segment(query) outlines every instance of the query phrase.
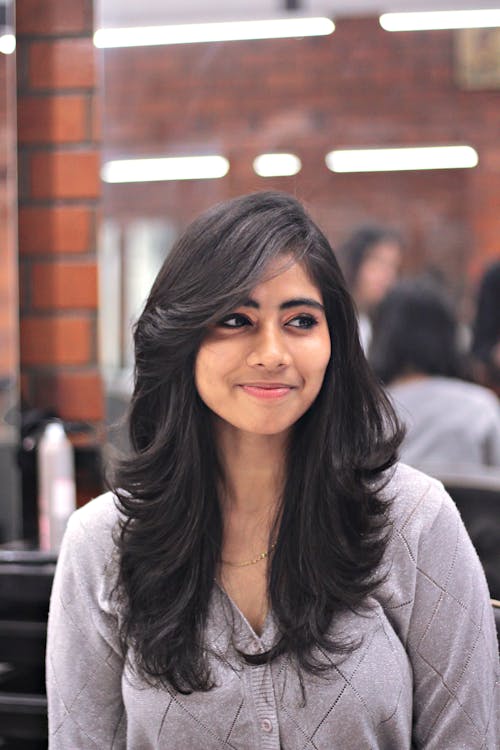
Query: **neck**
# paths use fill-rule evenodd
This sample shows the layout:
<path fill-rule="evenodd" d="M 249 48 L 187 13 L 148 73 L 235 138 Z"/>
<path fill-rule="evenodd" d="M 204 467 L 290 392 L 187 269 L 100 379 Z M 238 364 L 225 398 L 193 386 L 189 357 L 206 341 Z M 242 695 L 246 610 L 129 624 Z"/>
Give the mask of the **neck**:
<path fill-rule="evenodd" d="M 240 431 L 220 421 L 216 426 L 218 448 L 224 472 L 225 485 L 223 495 L 223 503 L 227 512 L 264 517 L 274 513 L 279 502 L 283 488 L 288 435 L 257 435 Z"/>

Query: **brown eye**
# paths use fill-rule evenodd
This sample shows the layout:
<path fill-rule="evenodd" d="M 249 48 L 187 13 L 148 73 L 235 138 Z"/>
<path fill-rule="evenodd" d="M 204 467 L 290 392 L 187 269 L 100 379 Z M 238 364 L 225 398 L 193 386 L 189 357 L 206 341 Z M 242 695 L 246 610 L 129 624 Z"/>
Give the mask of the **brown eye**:
<path fill-rule="evenodd" d="M 233 313 L 220 320 L 217 324 L 218 327 L 231 328 L 241 328 L 247 325 L 251 324 L 249 319 L 245 316 L 241 314 L 237 313 Z"/>
<path fill-rule="evenodd" d="M 291 319 L 286 325 L 303 330 L 307 330 L 313 327 L 318 323 L 317 319 L 313 316 L 308 314 L 300 314 Z"/>

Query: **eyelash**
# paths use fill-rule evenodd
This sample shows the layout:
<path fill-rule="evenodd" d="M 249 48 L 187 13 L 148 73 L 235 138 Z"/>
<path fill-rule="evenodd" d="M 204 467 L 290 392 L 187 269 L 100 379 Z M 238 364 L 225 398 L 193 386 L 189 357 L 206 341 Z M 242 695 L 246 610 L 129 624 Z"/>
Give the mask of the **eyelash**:
<path fill-rule="evenodd" d="M 238 329 L 252 324 L 251 320 L 246 316 L 240 313 L 234 313 L 222 319 L 217 325 L 220 327 L 230 329 Z M 288 321 L 286 325 L 299 330 L 309 330 L 318 324 L 318 320 L 313 315 L 302 313 L 295 316 Z M 230 321 L 237 321 L 237 325 L 230 325 Z M 295 321 L 299 321 L 300 325 L 290 325 Z"/>

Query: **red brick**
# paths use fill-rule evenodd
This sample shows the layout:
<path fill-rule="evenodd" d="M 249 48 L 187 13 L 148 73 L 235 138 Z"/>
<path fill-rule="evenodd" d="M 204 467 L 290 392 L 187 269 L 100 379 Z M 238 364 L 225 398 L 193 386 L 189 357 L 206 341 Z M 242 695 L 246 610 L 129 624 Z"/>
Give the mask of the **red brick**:
<path fill-rule="evenodd" d="M 92 140 L 100 142 L 102 139 L 102 124 L 103 111 L 101 98 L 97 96 L 93 96 L 91 106 L 91 136 Z"/>
<path fill-rule="evenodd" d="M 34 96 L 24 96 L 18 98 L 18 137 L 19 143 L 71 143 L 83 141 L 89 137 L 88 126 L 88 101 L 84 96 L 50 96 L 46 97 Z"/>
<path fill-rule="evenodd" d="M 35 153 L 31 156 L 30 174 L 31 197 L 36 198 L 98 198 L 100 193 L 100 186 L 99 169 L 100 159 L 98 151 L 45 152 Z"/>
<path fill-rule="evenodd" d="M 91 0 L 19 0 L 16 4 L 16 31 L 18 35 L 29 34 L 59 34 L 92 31 L 92 5 Z"/>
<path fill-rule="evenodd" d="M 62 372 L 46 375 L 38 375 L 34 382 L 35 401 L 38 407 L 52 408 L 64 419 L 71 420 L 100 421 L 104 418 L 104 404 L 103 387 L 100 375 L 97 370 L 87 372 L 78 372 L 74 373 Z"/>
<path fill-rule="evenodd" d="M 88 363 L 93 349 L 92 342 L 92 328 L 90 319 L 83 317 L 75 317 L 67 318 L 54 316 L 49 318 L 26 317 L 20 321 L 20 339 L 21 365 L 76 365 Z"/>
<path fill-rule="evenodd" d="M 96 52 L 91 38 L 76 38 L 51 41 L 34 42 L 30 45 L 29 54 L 29 83 L 33 89 L 93 88 L 96 83 L 96 67 L 95 60 Z"/>
<path fill-rule="evenodd" d="M 25 206 L 19 208 L 19 250 L 21 254 L 58 253 L 78 253 L 90 250 L 91 224 L 93 215 L 92 209 L 76 206 L 44 207 L 31 207 Z"/>
<path fill-rule="evenodd" d="M 32 307 L 47 310 L 81 308 L 96 309 L 98 303 L 97 298 L 97 268 L 95 263 L 34 263 L 32 270 Z"/>

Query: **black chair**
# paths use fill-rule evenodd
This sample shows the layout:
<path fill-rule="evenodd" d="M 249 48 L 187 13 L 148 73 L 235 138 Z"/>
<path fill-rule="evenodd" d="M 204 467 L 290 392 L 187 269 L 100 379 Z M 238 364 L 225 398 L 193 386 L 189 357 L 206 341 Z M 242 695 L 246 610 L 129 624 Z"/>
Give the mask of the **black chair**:
<path fill-rule="evenodd" d="M 500 601 L 493 599 L 491 601 L 493 608 L 496 626 L 499 642 L 500 644 Z"/>
<path fill-rule="evenodd" d="M 55 567 L 55 557 L 34 551 L 6 549 L 6 544 L 0 551 L 0 747 L 4 750 L 46 750 L 48 744 L 47 733 L 47 701 L 45 691 L 45 661 L 46 629 L 49 599 Z"/>

